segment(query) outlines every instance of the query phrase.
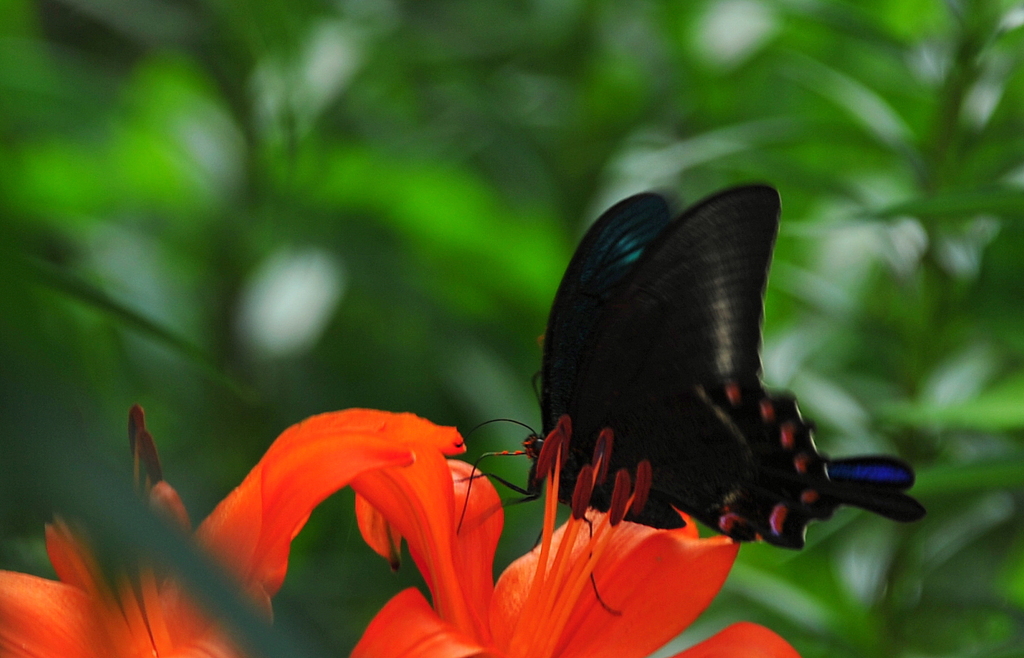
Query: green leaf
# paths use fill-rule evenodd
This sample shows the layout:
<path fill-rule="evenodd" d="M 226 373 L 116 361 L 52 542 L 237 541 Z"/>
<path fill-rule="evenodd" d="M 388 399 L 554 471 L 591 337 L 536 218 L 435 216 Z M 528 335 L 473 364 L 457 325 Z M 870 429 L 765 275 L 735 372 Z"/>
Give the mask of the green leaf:
<path fill-rule="evenodd" d="M 932 402 L 896 404 L 882 408 L 881 413 L 886 419 L 918 427 L 931 428 L 951 428 L 999 431 L 1024 428 L 1024 373 L 1019 373 L 1006 379 L 975 397 L 966 401 L 942 405 Z"/>
<path fill-rule="evenodd" d="M 986 461 L 967 464 L 960 463 L 939 465 L 928 468 L 919 473 L 912 492 L 916 496 L 951 495 L 998 489 L 1012 489 L 1024 487 L 1024 454 L 1017 454 Z"/>
<path fill-rule="evenodd" d="M 300 164 L 298 180 L 306 197 L 340 210 L 370 212 L 379 220 L 395 228 L 423 255 L 438 264 L 439 269 L 458 274 L 463 282 L 481 288 L 492 298 L 495 292 L 542 307 L 548 303 L 568 257 L 565 246 L 554 229 L 555 221 L 542 211 L 511 211 L 489 184 L 471 173 L 442 164 L 382 155 L 361 148 L 333 148 Z"/>
<path fill-rule="evenodd" d="M 25 262 L 41 284 L 69 298 L 88 305 L 106 314 L 124 326 L 129 327 L 171 348 L 184 358 L 196 364 L 214 381 L 235 393 L 241 400 L 252 401 L 257 396 L 253 390 L 224 373 L 212 356 L 188 340 L 117 301 L 95 286 L 71 273 L 39 260 L 29 259 Z"/>
<path fill-rule="evenodd" d="M 964 215 L 987 213 L 1001 215 L 1020 216 L 1024 215 L 1024 191 L 1001 189 L 945 192 L 925 197 L 919 197 L 877 210 L 874 216 L 887 217 L 903 215 L 923 215 L 927 216 Z"/>

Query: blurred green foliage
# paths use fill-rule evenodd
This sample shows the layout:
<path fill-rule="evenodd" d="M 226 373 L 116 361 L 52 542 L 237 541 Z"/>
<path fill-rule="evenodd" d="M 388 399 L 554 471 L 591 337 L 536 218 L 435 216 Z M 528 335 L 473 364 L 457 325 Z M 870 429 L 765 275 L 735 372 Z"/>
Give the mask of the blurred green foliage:
<path fill-rule="evenodd" d="M 408 411 L 464 429 L 496 416 L 538 422 L 532 385 L 548 304 L 577 238 L 599 211 L 631 192 L 655 188 L 690 202 L 728 185 L 761 180 L 780 188 L 785 212 L 767 299 L 764 357 L 766 381 L 797 393 L 826 453 L 896 452 L 916 464 L 926 520 L 904 527 L 850 509 L 811 529 L 802 553 L 747 545 L 720 598 L 675 649 L 742 618 L 764 623 L 808 656 L 1024 656 L 1024 88 L 1024 4 L 1002 0 L 640 0 L 418 1 L 6 0 L 0 4 L 0 455 L 0 567 L 49 575 L 41 527 L 55 509 L 108 518 L 111 535 L 143 544 L 139 511 L 111 511 L 111 496 L 128 489 L 127 409 L 139 401 L 162 451 L 165 473 L 198 520 L 240 480 L 280 430 L 312 413 L 355 406 Z M 318 509 L 296 542 L 288 579 L 275 604 L 279 624 L 324 655 L 345 655 L 376 610 L 400 588 L 419 582 L 411 563 L 395 575 L 360 542 L 346 491 Z M 536 508 L 511 506 L 498 568 L 533 545 L 539 525 Z M 492 426 L 469 436 L 470 454 L 517 447 L 523 431 Z M 525 482 L 526 460 L 505 459 L 487 466 L 513 482 Z"/>

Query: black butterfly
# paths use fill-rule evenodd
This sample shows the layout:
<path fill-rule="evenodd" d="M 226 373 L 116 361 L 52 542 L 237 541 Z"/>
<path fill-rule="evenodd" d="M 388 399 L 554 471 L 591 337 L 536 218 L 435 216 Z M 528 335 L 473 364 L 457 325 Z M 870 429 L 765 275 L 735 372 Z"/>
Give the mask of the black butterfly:
<path fill-rule="evenodd" d="M 870 456 L 832 461 L 816 452 L 811 436 L 813 424 L 801 418 L 794 397 L 766 392 L 760 380 L 760 350 L 763 298 L 780 212 L 779 194 L 772 187 L 756 185 L 727 190 L 698 203 L 672 222 L 665 199 L 650 193 L 630 197 L 605 212 L 583 238 L 567 269 L 553 303 L 544 344 L 542 406 L 544 437 L 566 413 L 572 425 L 568 457 L 561 470 L 560 501 L 570 502 L 580 468 L 591 461 L 597 435 L 606 427 L 615 433 L 609 469 L 635 472 L 639 462 L 648 459 L 654 470 L 647 506 L 626 519 L 662 529 L 683 526 L 677 508 L 736 540 L 763 540 L 776 545 L 800 549 L 808 521 L 829 518 L 838 504 L 854 505 L 904 523 L 921 518 L 926 512 L 917 501 L 901 492 L 914 482 L 913 469 L 895 458 Z M 594 488 L 590 504 L 601 511 L 609 509 L 612 480 Z M 534 461 L 529 486 L 532 493 L 540 490 Z M 534 460 L 541 439 L 536 437 L 526 443 Z"/>

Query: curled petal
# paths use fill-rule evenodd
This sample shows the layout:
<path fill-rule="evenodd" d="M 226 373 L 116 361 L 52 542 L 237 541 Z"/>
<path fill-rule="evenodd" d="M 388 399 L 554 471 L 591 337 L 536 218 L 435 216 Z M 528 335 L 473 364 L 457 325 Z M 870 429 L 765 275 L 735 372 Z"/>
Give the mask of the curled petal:
<path fill-rule="evenodd" d="M 419 450 L 416 454 L 416 463 L 406 468 L 388 468 L 368 472 L 354 480 L 352 484 L 357 493 L 368 501 L 407 542 L 410 554 L 431 590 L 434 606 L 443 620 L 476 637 L 485 637 L 487 632 L 482 613 L 468 606 L 461 588 L 461 572 L 454 561 L 454 548 L 457 519 L 452 477 L 444 456 L 436 450 Z"/>
<path fill-rule="evenodd" d="M 360 410 L 349 410 L 315 416 L 289 428 L 276 440 L 239 486 L 224 499 L 198 529 L 197 539 L 234 571 L 254 594 L 273 595 L 279 588 L 285 575 L 290 544 L 316 505 L 362 473 L 385 467 L 411 464 L 415 457 L 407 445 L 415 438 L 393 436 L 395 432 L 422 428 L 425 439 L 437 443 L 441 428 L 410 415 Z"/>
<path fill-rule="evenodd" d="M 416 588 L 410 588 L 393 597 L 375 617 L 352 652 L 352 658 L 386 658 L 392 656 L 400 656 L 404 658 L 461 658 L 484 653 L 484 648 L 472 638 L 442 620 Z"/>
<path fill-rule="evenodd" d="M 447 456 L 455 456 L 465 452 L 464 440 L 455 428 L 436 425 L 410 413 L 391 413 L 374 410 L 352 409 L 338 414 L 344 414 L 346 423 L 351 431 L 371 433 L 403 446 L 422 451 L 436 451 Z"/>
<path fill-rule="evenodd" d="M 503 526 L 504 512 L 500 498 L 490 480 L 464 462 L 450 459 L 448 463 L 455 490 L 456 510 L 458 514 L 453 560 L 459 571 L 461 589 L 470 609 L 486 612 L 493 593 L 493 560 Z M 488 630 L 485 639 L 491 638 Z"/>
<path fill-rule="evenodd" d="M 385 558 L 393 571 L 397 571 L 400 565 L 400 558 L 402 535 L 386 519 L 383 515 L 358 493 L 355 500 L 355 507 L 357 523 L 364 540 L 377 554 Z"/>
<path fill-rule="evenodd" d="M 772 631 L 762 626 L 747 622 L 741 622 L 728 627 L 710 638 L 674 656 L 673 658 L 799 658 L 797 651 L 783 639 Z"/>
<path fill-rule="evenodd" d="M 94 604 L 83 591 L 71 585 L 16 572 L 0 571 L 0 646 L 0 656 L 7 658 L 36 658 L 40 656 L 59 656 L 63 658 L 98 658 L 109 653 L 109 647 L 99 633 L 92 613 Z"/>

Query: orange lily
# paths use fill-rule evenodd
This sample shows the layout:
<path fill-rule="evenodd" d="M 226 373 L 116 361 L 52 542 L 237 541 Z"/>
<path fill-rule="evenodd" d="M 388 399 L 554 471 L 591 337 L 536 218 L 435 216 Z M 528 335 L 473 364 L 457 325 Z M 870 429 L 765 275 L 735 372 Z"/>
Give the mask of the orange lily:
<path fill-rule="evenodd" d="M 416 461 L 416 451 L 454 454 L 462 450 L 462 439 L 453 428 L 439 427 L 412 415 L 363 410 L 351 410 L 315 416 L 284 431 L 239 486 L 224 499 L 197 529 L 193 538 L 219 560 L 258 606 L 270 614 L 270 599 L 280 587 L 285 576 L 291 540 L 299 533 L 312 509 L 325 498 L 357 477 L 384 467 L 399 469 Z M 226 657 L 239 655 L 221 628 L 190 602 L 173 579 L 160 577 L 142 565 L 133 581 L 122 575 L 112 587 L 100 573 L 86 545 L 60 520 L 46 528 L 47 550 L 60 581 L 0 570 L 0 655 L 12 658 L 120 658 L 186 656 Z M 175 490 L 162 480 L 152 440 L 144 426 L 141 408 L 133 407 L 129 428 L 136 460 L 136 477 L 140 460 L 146 466 L 146 488 L 150 503 L 187 529 L 189 519 Z"/>
<path fill-rule="evenodd" d="M 371 622 L 352 654 L 353 658 L 399 656 L 460 658 L 466 656 L 528 658 L 613 656 L 618 658 L 645 657 L 682 632 L 710 603 L 726 579 L 740 546 L 727 537 L 700 539 L 691 519 L 682 530 L 659 530 L 621 520 L 630 505 L 643 506 L 648 465 L 639 467 L 635 489 L 625 471 L 616 474 L 616 491 L 608 514 L 585 509 L 591 493 L 585 484 L 578 490 L 571 518 L 555 531 L 556 496 L 547 495 L 541 544 L 512 563 L 492 585 L 492 561 L 504 518 L 498 494 L 486 478 L 476 478 L 470 465 L 433 454 L 406 469 L 386 468 L 366 473 L 352 483 L 357 492 L 357 516 L 363 536 L 372 547 L 395 564 L 399 539 L 403 537 L 431 592 L 432 606 L 417 588 L 406 589 L 392 598 Z M 676 658 L 800 658 L 795 650 L 774 632 L 752 623 L 737 623 L 680 654 Z M 545 440 L 537 473 L 548 473 L 547 492 L 557 492 L 560 467 L 567 446 L 558 429 Z M 583 467 L 576 481 L 586 483 L 603 476 L 599 453 L 594 464 Z"/>

